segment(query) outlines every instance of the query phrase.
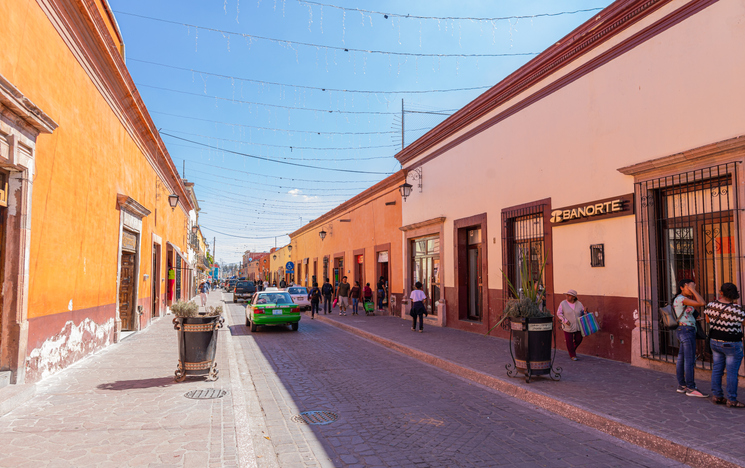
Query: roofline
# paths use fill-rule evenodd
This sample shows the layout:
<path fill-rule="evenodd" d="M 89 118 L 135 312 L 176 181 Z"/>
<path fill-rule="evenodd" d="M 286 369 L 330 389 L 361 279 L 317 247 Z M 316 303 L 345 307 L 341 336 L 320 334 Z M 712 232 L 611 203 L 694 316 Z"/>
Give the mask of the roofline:
<path fill-rule="evenodd" d="M 407 170 L 401 169 L 395 173 L 334 208 L 323 215 L 288 235 L 290 239 L 327 222 L 333 219 L 346 211 L 353 206 L 358 204 L 372 196 L 388 189 L 400 182 L 405 180 Z"/>
<path fill-rule="evenodd" d="M 631 26 L 674 0 L 617 0 L 592 18 L 575 29 L 560 40 L 449 117 L 395 155 L 396 159 L 403 165 L 428 151 L 536 84 L 552 73 L 566 66 L 590 52 Z M 712 3 L 718 0 L 692 0 L 692 3 Z"/>

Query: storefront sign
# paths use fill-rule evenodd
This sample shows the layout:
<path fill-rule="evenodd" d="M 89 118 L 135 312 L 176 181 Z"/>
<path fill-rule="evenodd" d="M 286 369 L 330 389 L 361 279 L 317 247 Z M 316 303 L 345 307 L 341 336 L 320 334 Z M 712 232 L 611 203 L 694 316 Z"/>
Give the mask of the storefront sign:
<path fill-rule="evenodd" d="M 564 225 L 630 215 L 634 214 L 634 193 L 621 196 L 605 199 L 558 209 L 552 211 L 550 220 L 553 226 Z"/>
<path fill-rule="evenodd" d="M 388 256 L 388 251 L 383 251 L 378 253 L 378 262 L 381 263 L 386 263 L 389 261 Z"/>

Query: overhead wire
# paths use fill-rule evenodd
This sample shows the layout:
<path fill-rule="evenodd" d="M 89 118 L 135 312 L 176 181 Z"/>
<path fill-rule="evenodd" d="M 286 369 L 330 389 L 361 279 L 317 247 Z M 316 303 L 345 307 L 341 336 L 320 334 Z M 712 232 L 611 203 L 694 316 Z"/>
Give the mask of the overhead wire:
<path fill-rule="evenodd" d="M 336 92 L 366 94 L 414 94 L 437 93 L 458 92 L 465 91 L 482 90 L 490 88 L 493 85 L 445 89 L 392 91 L 376 90 L 360 90 L 336 88 L 330 88 L 302 85 L 274 82 L 252 79 L 229 75 L 221 74 L 188 68 L 169 65 L 161 63 L 128 57 L 127 60 L 136 62 L 149 64 L 167 68 L 198 73 L 201 75 L 212 76 L 220 78 L 262 84 L 295 88 L 316 90 L 324 92 Z"/>
<path fill-rule="evenodd" d="M 386 175 L 390 175 L 393 173 L 387 172 L 363 171 L 350 169 L 345 169 L 321 167 L 284 161 L 280 161 L 236 151 L 230 150 L 223 148 L 219 148 L 199 142 L 180 137 L 164 132 L 160 132 L 160 134 L 183 141 L 189 142 L 198 145 L 214 149 L 218 149 L 222 151 L 254 159 L 280 164 L 319 170 L 347 173 L 365 174 Z"/>
<path fill-rule="evenodd" d="M 495 17 L 460 17 L 446 16 L 442 17 L 434 16 L 425 16 L 385 12 L 347 7 L 307 0 L 296 0 L 300 3 L 325 7 L 348 11 L 380 15 L 387 19 L 391 17 L 397 18 L 427 20 L 450 21 L 460 20 L 490 22 L 508 20 L 531 19 L 541 17 L 551 17 L 597 11 L 604 9 L 602 8 L 595 8 L 556 12 L 552 13 L 541 13 L 530 15 L 518 15 Z"/>
<path fill-rule="evenodd" d="M 507 57 L 534 56 L 539 54 L 532 52 L 525 52 L 482 54 L 470 54 L 414 53 L 353 48 L 349 47 L 333 46 L 281 39 L 267 37 L 225 30 L 159 18 L 115 10 L 114 13 L 118 15 L 123 15 L 140 18 L 163 23 L 189 27 L 198 30 L 217 32 L 224 35 L 238 36 L 248 39 L 262 40 L 277 43 L 291 47 L 297 45 L 319 49 L 361 53 L 398 56 L 413 57 L 462 58 L 490 58 Z"/>
<path fill-rule="evenodd" d="M 233 172 L 237 172 L 247 174 L 256 177 L 266 177 L 276 179 L 284 180 L 308 182 L 331 183 L 340 184 L 338 183 L 349 184 L 357 184 L 363 182 L 369 182 L 367 181 L 354 181 L 350 180 L 346 181 L 330 181 L 327 179 L 304 179 L 292 177 L 284 177 L 280 176 L 259 174 L 242 170 L 209 164 L 190 160 L 190 163 L 221 169 Z M 380 180 L 376 180 L 372 182 L 375 183 Z"/>
<path fill-rule="evenodd" d="M 400 130 L 382 131 L 358 132 L 335 132 L 304 130 L 295 130 L 256 126 L 219 121 L 175 114 L 150 110 L 149 112 L 152 114 L 166 115 L 175 117 L 224 125 L 229 126 L 245 128 L 251 128 L 276 132 L 295 133 L 302 133 L 322 135 L 372 135 L 389 134 L 400 135 Z M 429 127 L 425 128 L 413 129 L 409 131 L 429 130 Z"/>
<path fill-rule="evenodd" d="M 351 150 L 374 149 L 397 147 L 397 145 L 387 145 L 351 147 L 308 147 L 288 145 L 276 145 L 260 143 L 250 142 L 243 140 L 221 138 L 189 132 L 180 131 L 171 129 L 164 128 L 162 129 L 170 132 L 186 134 L 214 140 L 234 142 L 254 146 L 262 146 L 278 148 L 286 148 L 302 150 L 322 151 Z M 300 160 L 338 161 L 338 159 L 330 158 L 297 158 L 283 157 L 280 159 Z M 378 156 L 376 157 L 355 158 L 354 160 L 388 159 L 393 156 Z"/>

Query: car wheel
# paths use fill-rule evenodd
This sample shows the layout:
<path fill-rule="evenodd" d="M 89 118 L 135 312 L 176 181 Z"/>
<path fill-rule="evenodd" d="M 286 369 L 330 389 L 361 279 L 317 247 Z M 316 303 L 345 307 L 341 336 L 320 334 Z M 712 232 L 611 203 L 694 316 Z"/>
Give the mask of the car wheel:
<path fill-rule="evenodd" d="M 298 331 L 299 325 L 299 323 L 297 322 L 291 324 L 291 330 L 294 331 Z"/>
<path fill-rule="evenodd" d="M 255 323 L 251 323 L 250 326 L 250 331 L 252 332 L 256 332 L 257 330 L 257 325 Z"/>

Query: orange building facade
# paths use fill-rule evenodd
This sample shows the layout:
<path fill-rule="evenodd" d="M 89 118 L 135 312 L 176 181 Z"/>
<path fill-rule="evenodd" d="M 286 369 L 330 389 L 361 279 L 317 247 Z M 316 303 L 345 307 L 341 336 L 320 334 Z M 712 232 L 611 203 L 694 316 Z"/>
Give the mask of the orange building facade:
<path fill-rule="evenodd" d="M 336 285 L 344 275 L 353 286 L 356 280 L 363 286 L 369 282 L 375 293 L 378 280 L 381 276 L 388 282 L 384 302 L 388 310 L 401 311 L 395 304 L 400 304 L 406 289 L 403 283 L 401 259 L 402 255 L 401 216 L 401 197 L 398 186 L 404 183 L 404 172 L 399 171 L 294 232 L 290 234 L 295 275 L 295 284 L 311 287 L 315 281 L 321 286 L 327 276 Z"/>
<path fill-rule="evenodd" d="M 124 332 L 141 330 L 155 317 L 165 314 L 170 301 L 190 296 L 189 266 L 186 256 L 189 211 L 193 209 L 182 182 L 125 66 L 121 35 L 105 0 L 17 0 L 0 4 L 3 26 L 0 30 L 0 167 L 5 202 L 0 203 L 3 293 L 0 308 L 0 372 L 10 372 L 12 383 L 34 382 L 118 340 Z"/>

